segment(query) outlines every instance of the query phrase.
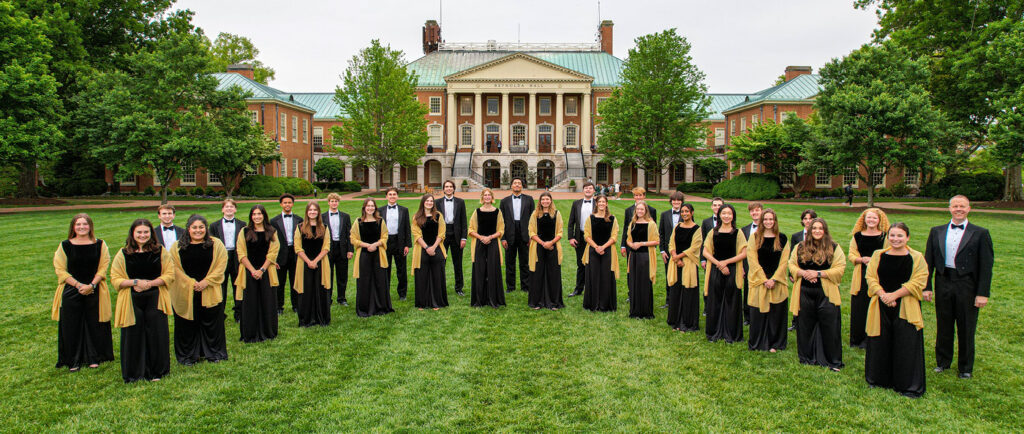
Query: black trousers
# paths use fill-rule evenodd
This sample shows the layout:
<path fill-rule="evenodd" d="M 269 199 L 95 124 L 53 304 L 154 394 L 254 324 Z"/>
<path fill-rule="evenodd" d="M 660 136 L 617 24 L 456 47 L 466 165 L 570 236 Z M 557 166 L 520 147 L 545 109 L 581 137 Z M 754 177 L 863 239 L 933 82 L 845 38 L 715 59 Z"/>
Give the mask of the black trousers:
<path fill-rule="evenodd" d="M 407 295 L 407 267 L 406 256 L 403 254 L 404 246 L 400 245 L 399 240 L 389 237 L 386 250 L 388 262 L 389 270 L 388 274 L 389 278 L 389 287 L 390 285 L 390 270 L 394 269 L 397 276 L 397 292 L 400 298 L 405 298 Z"/>
<path fill-rule="evenodd" d="M 575 247 L 576 257 L 576 276 L 575 285 L 573 291 L 575 293 L 580 294 L 584 291 L 585 273 L 585 267 L 582 261 L 582 259 L 587 247 L 587 242 L 581 239 L 577 241 L 577 246 Z"/>
<path fill-rule="evenodd" d="M 297 309 L 298 303 L 298 295 L 294 290 L 294 285 L 296 261 L 297 258 L 294 252 L 294 246 L 282 246 L 281 249 L 286 249 L 290 252 L 289 256 L 289 260 L 278 264 L 279 268 L 278 273 L 279 286 L 276 288 L 278 303 L 278 310 L 283 310 L 284 306 L 284 290 L 286 282 L 291 290 L 290 295 L 291 304 L 293 311 Z"/>
<path fill-rule="evenodd" d="M 944 273 L 937 273 L 934 292 L 937 329 L 935 352 L 937 367 L 949 368 L 953 359 L 955 334 L 959 353 L 957 370 L 961 373 L 972 373 L 975 355 L 975 335 L 979 309 L 974 306 L 976 282 L 973 276 L 961 277 L 947 269 Z"/>
<path fill-rule="evenodd" d="M 519 237 L 519 233 L 514 233 L 509 242 L 505 254 L 506 290 L 510 292 L 515 290 L 516 270 L 516 262 L 518 257 L 519 262 L 518 266 L 520 285 L 520 289 L 527 292 L 529 288 L 528 241 L 524 241 Z M 518 226 L 520 223 L 512 223 Z"/>
<path fill-rule="evenodd" d="M 234 294 L 235 292 L 235 280 L 238 274 L 239 265 L 236 250 L 227 250 L 228 257 L 227 264 L 225 271 L 225 278 L 222 284 L 222 294 L 226 309 L 226 304 L 228 299 L 232 300 L 233 308 L 233 317 L 237 322 L 240 318 L 240 301 L 235 300 Z M 231 288 L 230 293 L 228 289 L 229 284 Z"/>
<path fill-rule="evenodd" d="M 347 256 L 348 252 L 348 246 L 340 241 L 331 241 L 331 250 L 328 255 L 328 259 L 335 284 L 334 284 L 331 292 L 337 291 L 337 301 L 340 303 L 347 300 L 346 295 L 347 284 L 349 275 L 348 272 L 348 266 L 349 260 Z"/>
<path fill-rule="evenodd" d="M 461 235 L 455 233 L 454 225 L 446 225 L 446 237 L 443 244 L 448 253 L 448 257 L 453 267 L 453 273 L 455 281 L 454 287 L 456 292 L 463 291 L 464 286 L 463 269 L 463 249 L 461 246 Z"/>

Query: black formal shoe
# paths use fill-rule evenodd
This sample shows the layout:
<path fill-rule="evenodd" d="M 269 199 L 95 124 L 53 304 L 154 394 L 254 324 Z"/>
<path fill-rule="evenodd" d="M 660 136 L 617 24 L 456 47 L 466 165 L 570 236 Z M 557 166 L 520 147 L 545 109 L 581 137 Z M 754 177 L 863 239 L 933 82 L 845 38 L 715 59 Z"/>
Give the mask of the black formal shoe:
<path fill-rule="evenodd" d="M 971 379 L 972 377 L 972 373 L 960 373 L 958 377 L 958 378 L 963 379 Z"/>
<path fill-rule="evenodd" d="M 341 300 L 340 302 L 339 300 L 339 304 L 343 306 L 348 306 L 348 304 L 346 300 Z"/>
<path fill-rule="evenodd" d="M 933 372 L 938 373 L 940 373 L 948 369 L 949 368 L 938 366 L 933 369 Z"/>
<path fill-rule="evenodd" d="M 506 290 L 506 293 L 510 293 L 514 292 L 514 289 L 509 289 L 511 290 Z"/>
<path fill-rule="evenodd" d="M 567 297 L 573 297 L 581 294 L 580 292 L 574 291 L 567 295 Z"/>
<path fill-rule="evenodd" d="M 631 302 L 630 301 L 630 298 L 628 298 L 624 301 L 627 303 Z"/>
<path fill-rule="evenodd" d="M 666 309 L 668 308 L 668 304 L 667 303 L 660 306 L 661 309 Z"/>
<path fill-rule="evenodd" d="M 788 326 L 787 331 L 792 331 L 796 330 L 796 326 L 794 325 L 789 327 Z"/>
<path fill-rule="evenodd" d="M 463 296 L 465 295 L 463 291 L 462 290 L 459 290 L 457 291 L 456 292 L 458 296 Z"/>
<path fill-rule="evenodd" d="M 750 322 L 746 320 L 743 321 L 743 326 L 749 326 L 750 324 Z"/>
<path fill-rule="evenodd" d="M 405 296 L 400 296 L 399 299 L 400 301 L 404 301 L 408 298 Z"/>
<path fill-rule="evenodd" d="M 284 315 L 283 314 L 284 310 L 279 308 L 277 311 L 278 316 Z"/>

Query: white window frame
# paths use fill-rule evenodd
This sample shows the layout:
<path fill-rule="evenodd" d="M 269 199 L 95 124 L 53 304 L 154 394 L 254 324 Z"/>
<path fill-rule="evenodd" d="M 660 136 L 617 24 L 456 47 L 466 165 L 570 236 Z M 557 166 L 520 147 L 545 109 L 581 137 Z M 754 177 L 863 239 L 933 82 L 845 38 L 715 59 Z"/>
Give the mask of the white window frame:
<path fill-rule="evenodd" d="M 720 147 L 724 148 L 726 139 L 725 136 L 726 128 L 715 128 L 714 137 L 714 145 L 716 149 Z"/>
<path fill-rule="evenodd" d="M 471 147 L 475 146 L 475 135 L 473 131 L 474 129 L 473 125 L 469 123 L 465 123 L 459 126 L 459 147 Z M 466 144 L 467 135 L 469 139 Z"/>
<path fill-rule="evenodd" d="M 137 185 L 137 182 L 138 176 L 134 174 L 119 183 L 121 184 L 119 185 L 126 186 L 133 186 Z"/>
<path fill-rule="evenodd" d="M 857 187 L 858 183 L 858 167 L 849 167 L 844 171 L 843 178 L 843 186 L 847 185 L 852 184 Z"/>
<path fill-rule="evenodd" d="M 249 110 L 249 115 L 251 123 L 254 125 L 259 123 L 259 112 L 256 110 Z"/>
<path fill-rule="evenodd" d="M 737 123 L 735 119 L 731 119 L 733 120 L 730 120 L 730 134 L 732 135 L 736 135 L 738 131 L 737 128 Z"/>
<path fill-rule="evenodd" d="M 442 183 L 442 170 L 440 162 L 437 160 L 429 160 L 424 163 L 424 169 L 429 172 L 425 177 L 428 184 L 438 184 Z M 432 164 L 436 164 L 436 170 L 430 168 Z"/>
<path fill-rule="evenodd" d="M 323 127 L 314 127 L 313 130 L 312 143 L 314 148 L 319 145 L 322 148 L 324 144 L 324 137 L 323 133 L 324 131 Z"/>
<path fill-rule="evenodd" d="M 291 177 L 298 177 L 298 160 L 296 157 L 295 159 L 291 159 Z"/>
<path fill-rule="evenodd" d="M 780 121 L 779 122 L 780 124 L 784 122 L 787 118 L 791 116 L 795 116 L 795 112 L 791 111 L 784 111 L 780 112 L 779 117 Z"/>
<path fill-rule="evenodd" d="M 552 104 L 551 97 L 538 97 L 537 107 L 538 115 L 543 116 L 550 116 L 552 113 Z M 544 110 L 544 104 L 545 100 L 547 104 L 547 111 Z"/>
<path fill-rule="evenodd" d="M 759 124 L 760 119 L 759 118 L 759 114 L 755 114 L 751 115 L 751 128 L 752 128 Z"/>
<path fill-rule="evenodd" d="M 302 175 L 302 179 L 309 179 L 309 160 L 307 159 L 303 159 L 303 163 L 302 168 L 303 166 Z"/>
<path fill-rule="evenodd" d="M 309 143 L 309 128 L 308 119 L 303 119 L 302 122 L 302 128 L 303 126 L 302 135 L 302 142 L 305 143 Z"/>
<path fill-rule="evenodd" d="M 287 114 L 281 112 L 280 116 L 278 128 L 279 132 L 279 141 L 283 142 L 287 140 Z"/>
<path fill-rule="evenodd" d="M 486 115 L 491 116 L 495 116 L 500 114 L 500 102 L 498 97 L 492 96 L 488 96 L 486 99 Z M 492 101 L 494 104 L 494 111 L 491 110 L 491 105 Z"/>
<path fill-rule="evenodd" d="M 872 173 L 870 177 L 870 181 L 873 182 L 875 187 L 884 186 L 887 176 L 887 172 L 885 168 L 879 168 Z M 876 177 L 881 175 L 880 179 L 876 183 L 875 181 Z"/>
<path fill-rule="evenodd" d="M 513 116 L 526 116 L 526 100 L 524 96 L 514 96 L 512 106 L 513 104 Z"/>
<path fill-rule="evenodd" d="M 291 141 L 294 143 L 298 143 L 298 116 L 292 115 L 291 134 Z"/>
<path fill-rule="evenodd" d="M 904 172 L 904 184 L 909 187 L 916 188 L 919 186 L 920 180 L 920 173 L 915 171 L 909 171 L 905 169 Z"/>
<path fill-rule="evenodd" d="M 815 188 L 831 188 L 831 184 L 832 178 L 827 169 L 823 168 L 820 168 L 815 171 Z M 823 178 L 826 182 L 821 182 Z"/>
<path fill-rule="evenodd" d="M 510 128 L 511 140 L 510 145 L 523 146 L 527 146 L 527 142 L 528 130 L 527 125 L 522 123 L 511 124 Z M 516 131 L 521 128 L 521 133 Z"/>
<path fill-rule="evenodd" d="M 598 97 L 596 98 L 595 111 L 595 115 L 600 116 L 600 111 L 599 106 L 603 103 L 610 98 L 608 97 Z"/>
<path fill-rule="evenodd" d="M 552 152 L 555 148 L 555 132 L 553 124 L 547 123 L 543 123 L 536 126 L 536 143 L 539 148 L 541 142 L 539 138 L 543 134 L 551 134 L 551 142 Z M 547 132 L 542 132 L 542 129 L 547 129 Z"/>
<path fill-rule="evenodd" d="M 746 117 L 741 117 L 740 120 L 740 131 L 741 133 L 745 133 L 747 129 L 747 126 Z"/>
<path fill-rule="evenodd" d="M 565 107 L 564 114 L 567 116 L 578 116 L 578 102 L 577 97 L 573 96 L 566 96 L 564 103 Z"/>
<path fill-rule="evenodd" d="M 795 180 L 796 176 L 794 171 L 790 170 L 786 170 L 781 173 L 779 178 L 780 180 L 780 186 L 785 187 L 791 187 L 795 184 Z"/>
<path fill-rule="evenodd" d="M 473 115 L 474 105 L 473 97 L 469 96 L 464 96 L 460 98 L 460 104 L 459 111 L 460 115 L 466 116 Z"/>
<path fill-rule="evenodd" d="M 221 186 L 222 182 L 220 178 L 217 174 L 207 171 L 207 186 Z"/>
<path fill-rule="evenodd" d="M 441 97 L 435 96 L 429 97 L 429 111 L 430 115 L 442 115 L 441 104 Z"/>
<path fill-rule="evenodd" d="M 427 144 L 435 149 L 441 149 L 442 145 L 443 125 L 436 123 L 428 125 L 428 140 Z"/>
<path fill-rule="evenodd" d="M 600 183 L 608 183 L 608 170 L 610 166 L 606 163 L 599 162 L 595 167 L 595 169 L 597 172 L 595 179 L 595 182 Z"/>
<path fill-rule="evenodd" d="M 571 123 L 563 126 L 563 131 L 564 129 L 563 136 L 565 141 L 564 146 L 572 148 L 579 146 L 579 126 Z"/>
<path fill-rule="evenodd" d="M 181 186 L 196 186 L 196 169 L 194 164 L 190 163 L 186 163 L 181 166 L 180 172 Z"/>

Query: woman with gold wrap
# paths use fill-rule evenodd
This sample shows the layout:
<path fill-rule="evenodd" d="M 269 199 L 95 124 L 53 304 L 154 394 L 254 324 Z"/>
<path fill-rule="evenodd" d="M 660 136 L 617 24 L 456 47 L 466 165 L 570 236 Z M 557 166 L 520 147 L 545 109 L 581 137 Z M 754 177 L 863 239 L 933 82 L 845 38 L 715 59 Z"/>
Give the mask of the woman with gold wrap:
<path fill-rule="evenodd" d="M 885 213 L 877 208 L 869 208 L 862 212 L 854 226 L 848 250 L 848 259 L 854 266 L 853 273 L 851 277 L 850 334 L 850 346 L 864 349 L 866 344 L 865 323 L 870 298 L 867 293 L 867 283 L 865 279 L 867 265 L 874 252 L 885 247 L 889 222 Z"/>
<path fill-rule="evenodd" d="M 845 270 L 845 256 L 839 245 L 833 241 L 829 233 L 827 224 L 822 218 L 814 218 L 810 224 L 807 236 L 791 253 L 788 266 L 794 281 L 790 303 L 791 312 L 798 318 L 797 335 L 798 356 L 801 363 L 824 366 L 838 372 L 843 366 L 841 336 L 841 297 L 839 291 L 839 285 Z"/>
<path fill-rule="evenodd" d="M 269 218 L 266 210 L 262 205 L 256 204 L 250 210 L 248 224 L 238 235 L 236 248 L 239 264 L 239 271 L 235 286 L 235 300 L 242 302 L 241 317 L 239 328 L 241 342 L 258 342 L 276 338 L 278 331 L 277 297 L 274 288 L 278 283 L 274 261 L 277 256 L 280 244 L 273 225 L 269 224 Z"/>
<path fill-rule="evenodd" d="M 787 270 L 790 248 L 785 234 L 779 231 L 777 214 L 770 208 L 763 211 L 756 230 L 751 236 L 747 250 L 747 263 L 750 269 L 747 275 L 749 292 L 746 302 L 750 310 L 748 349 L 775 352 L 787 348 L 787 308 L 786 301 L 788 297 Z"/>
<path fill-rule="evenodd" d="M 671 257 L 667 273 L 666 280 L 668 287 L 668 325 L 677 331 L 686 332 L 699 330 L 700 295 L 698 285 L 698 274 L 700 258 L 703 241 L 700 231 L 700 226 L 695 223 L 693 217 L 693 206 L 689 204 L 683 204 L 680 209 L 680 217 L 679 222 L 672 232 L 668 247 L 668 252 Z"/>
<path fill-rule="evenodd" d="M 350 235 L 352 245 L 355 250 L 353 258 L 356 265 L 353 269 L 353 276 L 356 280 L 356 312 L 358 317 L 367 317 L 387 314 L 393 312 L 389 288 L 389 271 L 386 250 L 388 235 L 388 229 L 378 210 L 374 199 L 368 197 L 363 203 L 360 215 Z"/>
<path fill-rule="evenodd" d="M 561 265 L 563 257 L 562 247 L 559 242 L 563 235 L 561 215 L 554 205 L 550 192 L 542 192 L 538 199 L 539 205 L 531 215 L 528 228 L 530 237 L 529 254 L 529 260 L 530 280 L 528 302 L 529 307 L 538 310 L 544 308 L 555 310 L 564 307 L 562 294 L 561 273 Z"/>
<path fill-rule="evenodd" d="M 445 270 L 445 264 L 446 252 L 443 245 L 446 234 L 446 226 L 444 218 L 435 205 L 434 197 L 430 194 L 425 194 L 421 198 L 418 210 L 414 215 L 411 229 L 413 242 L 412 259 L 412 271 L 414 276 L 415 292 L 415 306 L 420 310 L 428 308 L 435 310 L 448 306 Z"/>
<path fill-rule="evenodd" d="M 225 305 L 221 290 L 227 264 L 227 252 L 220 240 L 210 236 L 205 218 L 194 213 L 188 220 L 186 226 L 187 238 L 177 240 L 169 249 L 175 266 L 174 284 L 170 285 L 172 305 L 174 312 L 174 346 L 176 358 L 179 363 L 189 366 L 201 360 L 215 362 L 228 359 L 224 323 L 224 313 Z"/>

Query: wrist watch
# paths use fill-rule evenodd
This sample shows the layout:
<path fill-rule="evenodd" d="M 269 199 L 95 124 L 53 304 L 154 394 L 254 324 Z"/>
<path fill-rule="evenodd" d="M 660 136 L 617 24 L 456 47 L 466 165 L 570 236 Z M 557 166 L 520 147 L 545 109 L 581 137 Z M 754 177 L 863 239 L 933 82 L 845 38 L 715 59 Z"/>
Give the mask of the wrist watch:
<path fill-rule="evenodd" d="M 817 271 L 817 277 L 820 278 L 821 276 L 821 271 L 819 271 L 821 270 Z"/>
<path fill-rule="evenodd" d="M 134 279 L 133 287 L 134 286 L 138 286 L 138 279 Z"/>

